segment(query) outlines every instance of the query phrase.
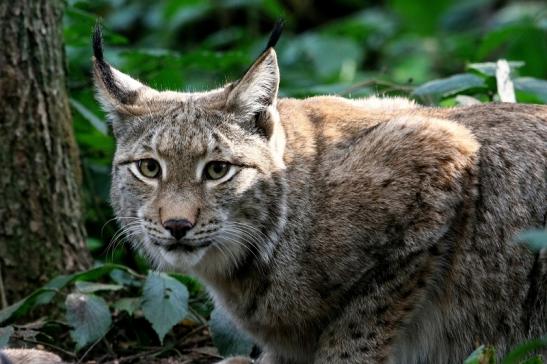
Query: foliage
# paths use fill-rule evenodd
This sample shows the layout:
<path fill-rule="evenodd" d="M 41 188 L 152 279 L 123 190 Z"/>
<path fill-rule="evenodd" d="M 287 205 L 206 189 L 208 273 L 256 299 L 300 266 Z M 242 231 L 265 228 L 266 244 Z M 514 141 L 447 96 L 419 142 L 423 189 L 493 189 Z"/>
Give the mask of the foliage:
<path fill-rule="evenodd" d="M 99 265 L 88 271 L 54 278 L 45 286 L 0 312 L 0 347 L 10 343 L 43 344 L 73 359 L 102 355 L 102 359 L 112 358 L 112 352 L 130 357 L 140 350 L 143 357 L 177 353 L 208 342 L 207 322 L 210 317 L 212 339 L 221 354 L 248 354 L 253 346 L 220 310 L 214 310 L 201 285 L 188 276 L 148 272 L 146 263 L 116 239 L 116 229 L 108 202 L 111 162 L 115 144 L 103 114 L 94 98 L 90 71 L 91 59 L 90 34 L 98 17 L 104 25 L 107 60 L 116 67 L 156 88 L 194 90 L 208 89 L 239 77 L 261 50 L 271 26 L 280 16 L 286 20 L 287 28 L 277 48 L 281 70 L 281 96 L 304 97 L 319 94 L 337 94 L 351 98 L 376 94 L 408 96 L 424 104 L 443 106 L 498 101 L 497 82 L 498 59 L 508 59 L 517 102 L 547 103 L 547 6 L 542 1 L 450 0 L 424 1 L 391 0 L 386 2 L 346 0 L 322 3 L 273 0 L 200 1 L 188 0 L 147 1 L 143 0 L 67 0 L 64 32 L 68 62 L 68 87 L 84 178 L 84 198 L 88 245 Z M 518 347 L 503 363 L 536 363 L 540 359 L 524 359 L 526 354 L 544 344 L 542 339 Z M 465 363 L 489 363 L 495 361 L 495 350 L 482 346 Z M 544 232 L 522 235 L 523 240 L 536 247 L 546 242 Z M 22 324 L 32 313 L 46 317 L 33 322 Z"/>
<path fill-rule="evenodd" d="M 227 314 L 217 307 L 211 312 L 211 318 L 209 323 L 213 342 L 218 349 L 220 354 L 225 357 L 230 356 L 238 356 L 236 355 L 248 356 L 251 354 L 253 346 L 252 340 L 235 326 L 233 322 L 229 318 Z"/>
<path fill-rule="evenodd" d="M 76 356 L 84 348 L 91 348 L 101 341 L 117 342 L 119 346 L 114 346 L 114 352 L 121 355 L 129 349 L 123 346 L 130 342 L 137 347 L 145 347 L 158 344 L 157 351 L 162 351 L 161 344 L 168 348 L 176 345 L 176 333 L 191 332 L 197 328 L 205 329 L 204 325 L 211 310 L 211 306 L 201 285 L 190 278 L 174 274 L 155 273 L 151 271 L 145 276 L 121 265 L 113 264 L 104 264 L 83 272 L 57 277 L 41 288 L 20 301 L 0 311 L 0 347 L 5 346 L 8 342 L 39 343 L 45 346 L 64 347 L 67 352 L 73 351 Z M 20 325 L 15 323 L 18 318 L 26 316 L 46 304 L 50 313 L 47 317 L 30 324 Z M 171 331 L 169 339 L 164 342 L 165 335 Z M 66 336 L 67 328 L 70 328 L 70 335 Z M 175 325 L 181 326 L 172 331 Z"/>

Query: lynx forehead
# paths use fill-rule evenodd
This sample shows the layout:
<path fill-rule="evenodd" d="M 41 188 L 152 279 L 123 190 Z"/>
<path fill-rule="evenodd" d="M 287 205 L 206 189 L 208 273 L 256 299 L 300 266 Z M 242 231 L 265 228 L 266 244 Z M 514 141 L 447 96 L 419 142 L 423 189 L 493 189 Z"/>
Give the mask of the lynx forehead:
<path fill-rule="evenodd" d="M 239 327 L 248 332 L 264 351 L 256 361 L 261 364 L 352 363 L 459 363 L 480 344 L 494 345 L 501 354 L 523 340 L 541 335 L 547 330 L 546 257 L 513 242 L 516 234 L 525 228 L 545 228 L 547 213 L 547 106 L 496 104 L 449 109 L 424 108 L 404 99 L 374 98 L 355 100 L 324 96 L 302 100 L 278 99 L 279 71 L 273 46 L 279 35 L 278 28 L 265 50 L 240 80 L 215 90 L 199 93 L 159 92 L 110 67 L 103 58 L 100 31 L 94 37 L 94 73 L 99 99 L 110 116 L 117 146 L 113 169 L 112 203 L 122 228 L 129 232 L 136 247 L 160 268 L 186 270 L 205 282 L 217 306 L 225 310 Z M 248 358 L 231 358 L 224 363 L 251 363 Z"/>

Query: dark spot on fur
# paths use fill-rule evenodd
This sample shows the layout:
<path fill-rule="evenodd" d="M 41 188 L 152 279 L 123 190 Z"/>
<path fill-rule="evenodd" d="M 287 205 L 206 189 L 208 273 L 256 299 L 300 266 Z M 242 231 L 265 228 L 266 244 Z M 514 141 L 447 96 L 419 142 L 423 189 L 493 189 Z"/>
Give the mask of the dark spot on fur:
<path fill-rule="evenodd" d="M 349 359 L 350 356 L 348 352 L 343 352 L 342 354 L 341 352 L 340 358 L 343 359 Z"/>
<path fill-rule="evenodd" d="M 388 309 L 388 306 L 386 305 L 381 305 L 383 306 L 379 306 L 376 310 L 376 315 L 379 316 L 383 315 Z"/>
<path fill-rule="evenodd" d="M 391 179 L 387 179 L 382 182 L 382 187 L 386 188 L 387 187 L 394 181 Z"/>
<path fill-rule="evenodd" d="M 369 332 L 367 336 L 367 339 L 370 340 L 376 337 L 376 333 L 374 332 Z"/>
<path fill-rule="evenodd" d="M 410 297 L 414 290 L 411 288 L 409 289 L 408 289 L 402 292 L 401 297 L 401 299 L 405 299 L 409 297 Z"/>
<path fill-rule="evenodd" d="M 439 245 L 435 245 L 430 248 L 429 249 L 429 253 L 433 256 L 440 256 L 443 254 L 438 246 Z"/>
<path fill-rule="evenodd" d="M 357 340 L 362 338 L 363 336 L 363 334 L 359 331 L 353 331 L 351 334 L 352 339 Z"/>
<path fill-rule="evenodd" d="M 352 322 L 353 323 L 349 323 L 348 327 L 350 330 L 354 330 L 358 327 L 357 326 L 356 324 Z"/>
<path fill-rule="evenodd" d="M 366 353 L 370 351 L 370 348 L 367 346 L 363 346 L 359 348 L 359 351 L 362 353 Z"/>

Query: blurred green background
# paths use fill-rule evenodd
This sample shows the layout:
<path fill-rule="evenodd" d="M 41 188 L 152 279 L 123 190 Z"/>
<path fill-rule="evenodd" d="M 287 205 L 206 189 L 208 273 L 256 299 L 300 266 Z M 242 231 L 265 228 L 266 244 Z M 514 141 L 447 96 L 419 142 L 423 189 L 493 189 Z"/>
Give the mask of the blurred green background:
<path fill-rule="evenodd" d="M 456 95 L 465 94 L 482 101 L 497 100 L 493 64 L 474 64 L 503 58 L 524 63 L 513 63 L 518 102 L 547 102 L 547 61 L 547 3 L 543 1 L 447 0 L 412 0 L 368 1 L 344 0 L 315 2 L 307 0 L 170 0 L 156 1 L 134 0 L 69 0 L 65 18 L 65 37 L 71 102 L 84 175 L 84 196 L 88 244 L 97 260 L 118 262 L 137 267 L 144 263 L 130 253 L 127 245 L 109 246 L 117 227 L 113 221 L 106 223 L 112 216 L 108 201 L 110 165 L 114 144 L 105 121 L 105 116 L 94 99 L 90 70 L 91 58 L 90 34 L 98 18 L 104 26 L 107 60 L 117 68 L 158 89 L 199 90 L 212 88 L 239 77 L 264 47 L 269 32 L 276 19 L 283 18 L 286 22 L 285 31 L 277 47 L 282 79 L 281 96 L 303 97 L 316 94 L 338 94 L 350 97 L 360 97 L 373 94 L 409 96 L 422 103 L 451 106 L 457 103 Z"/>

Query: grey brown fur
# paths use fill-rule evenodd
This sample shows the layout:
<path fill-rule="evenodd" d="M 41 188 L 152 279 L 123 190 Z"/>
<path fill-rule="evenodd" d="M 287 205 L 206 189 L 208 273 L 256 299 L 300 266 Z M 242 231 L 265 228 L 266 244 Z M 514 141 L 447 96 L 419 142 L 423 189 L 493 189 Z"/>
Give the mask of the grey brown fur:
<path fill-rule="evenodd" d="M 403 99 L 347 99 L 325 96 L 301 100 L 277 98 L 279 75 L 275 52 L 269 47 L 239 82 L 205 93 L 158 92 L 108 66 L 106 74 L 102 59 L 94 65 L 99 98 L 110 114 L 118 144 L 113 167 L 112 202 L 121 225 L 131 237 L 137 248 L 161 269 L 177 269 L 196 275 L 206 284 L 215 302 L 262 346 L 261 364 L 347 363 L 459 363 L 479 344 L 495 345 L 500 354 L 523 340 L 543 334 L 546 327 L 546 257 L 515 243 L 515 235 L 527 228 L 546 227 L 547 106 L 496 104 L 447 109 L 421 107 Z M 204 181 L 202 171 L 208 160 L 229 161 L 236 174 L 222 182 Z M 186 219 L 195 225 L 180 241 L 174 241 L 162 224 L 169 219 Z M 140 176 L 135 161 L 148 158 L 158 160 L 163 171 L 156 180 Z M 249 359 L 231 358 L 225 363 L 246 363 Z"/>

